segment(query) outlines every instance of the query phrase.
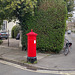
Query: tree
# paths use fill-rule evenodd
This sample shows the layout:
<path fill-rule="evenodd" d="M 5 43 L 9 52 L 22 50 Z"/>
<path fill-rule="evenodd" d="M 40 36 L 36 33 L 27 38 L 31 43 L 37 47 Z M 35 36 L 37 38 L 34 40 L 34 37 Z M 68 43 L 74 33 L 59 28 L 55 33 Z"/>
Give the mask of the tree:
<path fill-rule="evenodd" d="M 17 19 L 16 18 L 20 21 L 20 25 L 22 21 L 21 21 L 23 18 L 23 16 L 24 18 L 27 13 L 32 13 L 33 14 L 34 13 L 34 9 L 36 5 L 37 1 L 38 0 L 0 0 L 0 20 L 2 20 L 6 19 L 10 21 L 13 19 Z"/>
<path fill-rule="evenodd" d="M 29 15 L 33 15 L 34 13 L 34 8 L 36 8 L 37 2 L 37 0 L 0 0 L 0 22 L 2 25 L 2 21 L 6 19 L 7 20 L 9 21 L 18 19 L 20 23 L 19 23 L 21 27 L 23 34 L 22 32 L 22 37 L 24 35 L 26 30 L 27 30 L 27 26 L 25 22 L 27 19 L 28 16 L 29 18 Z M 26 41 L 21 42 L 23 43 Z"/>

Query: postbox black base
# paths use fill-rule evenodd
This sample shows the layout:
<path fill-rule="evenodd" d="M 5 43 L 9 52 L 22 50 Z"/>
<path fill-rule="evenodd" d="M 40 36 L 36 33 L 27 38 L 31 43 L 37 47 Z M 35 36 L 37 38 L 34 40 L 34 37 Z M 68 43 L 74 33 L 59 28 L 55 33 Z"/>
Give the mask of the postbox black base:
<path fill-rule="evenodd" d="M 27 57 L 27 62 L 34 63 L 36 60 L 37 62 L 37 57 Z"/>

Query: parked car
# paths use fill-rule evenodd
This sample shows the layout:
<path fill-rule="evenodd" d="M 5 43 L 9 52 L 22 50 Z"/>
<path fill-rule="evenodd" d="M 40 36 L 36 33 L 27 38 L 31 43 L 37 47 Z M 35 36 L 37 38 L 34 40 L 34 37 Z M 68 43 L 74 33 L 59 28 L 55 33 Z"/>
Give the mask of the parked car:
<path fill-rule="evenodd" d="M 70 34 L 71 34 L 71 30 L 68 30 L 67 33 Z"/>
<path fill-rule="evenodd" d="M 0 39 L 4 39 L 2 38 L 8 39 L 8 34 L 5 32 L 0 32 Z"/>

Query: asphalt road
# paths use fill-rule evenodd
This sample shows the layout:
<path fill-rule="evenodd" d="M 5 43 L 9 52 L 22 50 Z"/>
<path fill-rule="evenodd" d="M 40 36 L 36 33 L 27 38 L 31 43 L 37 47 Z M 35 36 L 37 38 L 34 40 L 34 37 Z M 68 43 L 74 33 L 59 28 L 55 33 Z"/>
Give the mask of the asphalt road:
<path fill-rule="evenodd" d="M 44 73 L 35 72 L 26 70 L 23 70 L 19 68 L 9 65 L 1 63 L 0 64 L 0 75 L 59 75 L 61 74 L 56 74 Z"/>

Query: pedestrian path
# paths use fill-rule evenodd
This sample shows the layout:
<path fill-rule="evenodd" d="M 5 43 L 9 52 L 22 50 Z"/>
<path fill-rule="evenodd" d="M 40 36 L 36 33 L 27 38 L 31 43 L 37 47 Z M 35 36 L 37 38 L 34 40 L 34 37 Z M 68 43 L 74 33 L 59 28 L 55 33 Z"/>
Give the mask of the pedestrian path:
<path fill-rule="evenodd" d="M 27 63 L 27 52 L 25 51 L 23 51 L 19 48 L 7 47 L 0 45 L 0 59 L 3 59 L 16 62 L 29 66 L 33 67 L 34 69 L 34 67 L 38 69 L 38 68 L 42 70 L 48 70 L 63 71 L 75 71 L 75 39 L 74 35 L 73 38 L 71 34 L 71 38 L 73 39 L 73 44 L 72 48 L 70 52 L 67 56 L 64 56 L 63 52 L 62 54 L 53 54 L 55 55 L 51 54 L 37 53 L 37 64 L 31 64 Z"/>

